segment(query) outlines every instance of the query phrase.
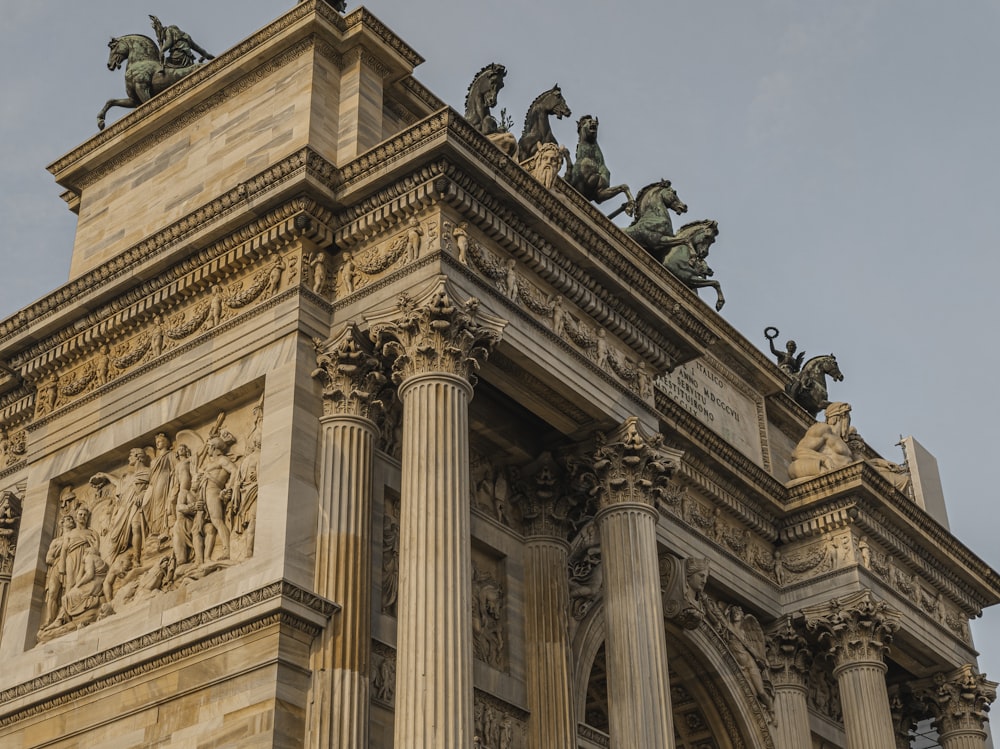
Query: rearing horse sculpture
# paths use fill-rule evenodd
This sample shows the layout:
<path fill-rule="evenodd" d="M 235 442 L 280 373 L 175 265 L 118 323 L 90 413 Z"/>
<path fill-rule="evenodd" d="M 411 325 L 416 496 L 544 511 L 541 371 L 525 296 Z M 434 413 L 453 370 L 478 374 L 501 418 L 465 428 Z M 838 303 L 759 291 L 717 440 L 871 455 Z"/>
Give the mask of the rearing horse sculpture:
<path fill-rule="evenodd" d="M 558 143 L 551 129 L 549 118 L 553 114 L 559 119 L 571 116 L 571 112 L 563 97 L 558 84 L 539 95 L 531 104 L 525 117 L 523 132 L 518 144 L 518 156 L 521 161 L 525 161 L 535 155 L 540 144 L 547 143 Z"/>
<path fill-rule="evenodd" d="M 517 153 L 517 141 L 513 134 L 501 129 L 500 124 L 491 113 L 491 109 L 496 106 L 499 91 L 503 88 L 506 69 L 502 64 L 492 63 L 479 70 L 468 88 L 465 103 L 465 118 L 476 129 L 485 135 L 502 151 L 513 158 Z"/>
<path fill-rule="evenodd" d="M 601 203 L 619 194 L 624 193 L 628 201 L 624 209 L 628 214 L 632 216 L 635 202 L 627 184 L 610 186 L 610 172 L 606 166 L 603 154 L 597 142 L 598 119 L 591 115 L 585 115 L 578 122 L 578 131 L 579 139 L 576 151 L 576 161 L 568 166 L 569 183 L 587 199 L 597 203 Z"/>
<path fill-rule="evenodd" d="M 113 107 L 135 108 L 196 70 L 201 65 L 197 64 L 181 67 L 165 66 L 161 61 L 161 50 L 150 37 L 139 34 L 132 34 L 110 39 L 109 44 L 110 52 L 107 67 L 113 71 L 121 68 L 122 64 L 127 61 L 125 72 L 126 99 L 109 99 L 97 116 L 99 129 L 104 130 L 106 113 Z"/>
<path fill-rule="evenodd" d="M 834 354 L 815 356 L 808 360 L 793 380 L 786 385 L 786 393 L 814 417 L 822 410 L 830 406 L 825 376 L 830 375 L 835 381 L 842 381 L 844 377 L 840 370 Z"/>

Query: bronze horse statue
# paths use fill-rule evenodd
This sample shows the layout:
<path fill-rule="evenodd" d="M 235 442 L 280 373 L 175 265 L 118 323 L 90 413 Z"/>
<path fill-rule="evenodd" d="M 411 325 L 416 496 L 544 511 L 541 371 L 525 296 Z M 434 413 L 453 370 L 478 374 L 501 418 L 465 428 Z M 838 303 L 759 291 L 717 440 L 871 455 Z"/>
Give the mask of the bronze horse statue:
<path fill-rule="evenodd" d="M 815 356 L 808 360 L 793 380 L 786 385 L 786 393 L 814 417 L 822 410 L 830 406 L 825 376 L 829 376 L 838 381 L 842 381 L 844 377 L 833 354 Z"/>
<path fill-rule="evenodd" d="M 713 272 L 706 260 L 710 248 L 718 234 L 718 223 L 713 220 L 700 220 L 684 225 L 673 238 L 662 262 L 663 266 L 689 288 L 695 290 L 706 287 L 713 287 L 717 295 L 715 310 L 720 311 L 726 302 L 719 282 L 711 279 Z"/>
<path fill-rule="evenodd" d="M 691 222 L 674 233 L 670 211 L 679 215 L 687 212 L 688 207 L 677 195 L 669 180 L 661 180 L 640 189 L 635 202 L 635 217 L 631 225 L 622 230 L 633 239 L 687 286 L 693 290 L 706 287 L 713 287 L 717 293 L 716 310 L 721 310 L 725 302 L 719 281 L 709 280 L 713 273 L 706 260 L 710 247 L 719 233 L 717 222 L 710 220 Z"/>
<path fill-rule="evenodd" d="M 606 166 L 603 154 L 597 142 L 598 119 L 591 115 L 585 115 L 578 122 L 577 126 L 579 139 L 576 151 L 576 163 L 570 163 L 567 170 L 569 183 L 588 200 L 598 203 L 602 203 L 616 195 L 624 193 L 628 201 L 624 208 L 625 212 L 632 216 L 635 202 L 627 184 L 610 186 L 610 171 Z"/>
<path fill-rule="evenodd" d="M 560 88 L 557 83 L 555 86 L 539 95 L 531 104 L 525 117 L 522 135 L 518 143 L 518 156 L 521 161 L 525 161 L 535 155 L 539 145 L 546 143 L 558 143 L 551 129 L 549 118 L 553 114 L 559 119 L 571 116 L 571 112 L 562 95 Z"/>
<path fill-rule="evenodd" d="M 491 113 L 491 109 L 497 105 L 498 94 L 504 85 L 504 79 L 507 72 L 505 66 L 497 63 L 492 63 L 479 70 L 468 88 L 465 103 L 465 118 L 473 127 L 492 141 L 498 148 L 509 156 L 515 157 L 517 153 L 517 140 L 512 134 L 501 128 L 501 124 Z"/>
<path fill-rule="evenodd" d="M 680 200 L 669 180 L 662 180 L 641 188 L 636 198 L 635 217 L 631 225 L 622 230 L 662 263 L 674 240 L 675 235 L 669 211 L 680 215 L 687 212 L 688 206 Z"/>
<path fill-rule="evenodd" d="M 135 108 L 142 104 L 196 70 L 201 65 L 195 64 L 179 67 L 164 65 L 160 48 L 151 38 L 140 34 L 130 34 L 125 36 L 112 38 L 108 45 L 110 50 L 107 66 L 110 71 L 118 70 L 127 61 L 125 72 L 125 82 L 127 98 L 108 100 L 97 116 L 99 129 L 104 130 L 106 113 L 113 107 Z"/>

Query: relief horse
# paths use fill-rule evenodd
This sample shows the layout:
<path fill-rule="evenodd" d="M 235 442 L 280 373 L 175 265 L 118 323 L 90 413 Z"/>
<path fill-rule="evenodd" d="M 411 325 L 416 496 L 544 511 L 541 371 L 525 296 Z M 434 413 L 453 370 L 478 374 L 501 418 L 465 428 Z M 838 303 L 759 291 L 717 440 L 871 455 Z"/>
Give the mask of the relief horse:
<path fill-rule="evenodd" d="M 546 143 L 558 143 L 551 129 L 549 117 L 554 115 L 559 119 L 571 116 L 571 112 L 563 97 L 558 84 L 539 95 L 531 104 L 525 117 L 523 132 L 518 144 L 518 155 L 520 160 L 525 161 L 535 155 L 539 145 Z"/>
<path fill-rule="evenodd" d="M 786 385 L 786 393 L 814 417 L 822 410 L 829 406 L 828 393 L 825 376 L 829 376 L 838 381 L 842 381 L 844 377 L 840 370 L 834 354 L 815 356 L 808 360 L 793 380 Z"/>
<path fill-rule="evenodd" d="M 513 158 L 517 153 L 517 141 L 513 134 L 501 129 L 500 124 L 490 111 L 497 105 L 498 93 L 503 87 L 507 70 L 502 64 L 492 63 L 479 70 L 468 88 L 465 103 L 465 118 L 474 128 L 486 136 L 502 151 Z"/>
<path fill-rule="evenodd" d="M 110 50 L 107 66 L 110 71 L 118 70 L 127 61 L 125 72 L 125 81 L 127 98 L 108 100 L 104 107 L 97 116 L 99 129 L 104 130 L 106 113 L 113 107 L 136 108 L 198 68 L 199 64 L 182 67 L 165 67 L 161 60 L 161 50 L 150 37 L 139 34 L 131 34 L 120 37 L 112 38 L 108 45 Z"/>
<path fill-rule="evenodd" d="M 578 140 L 575 163 L 570 163 L 567 170 L 569 183 L 588 200 L 601 203 L 623 192 L 628 201 L 623 209 L 630 215 L 633 211 L 635 202 L 628 185 L 624 184 L 614 186 L 610 186 L 610 172 L 605 163 L 603 154 L 597 142 L 598 119 L 591 115 L 586 115 L 578 121 Z"/>

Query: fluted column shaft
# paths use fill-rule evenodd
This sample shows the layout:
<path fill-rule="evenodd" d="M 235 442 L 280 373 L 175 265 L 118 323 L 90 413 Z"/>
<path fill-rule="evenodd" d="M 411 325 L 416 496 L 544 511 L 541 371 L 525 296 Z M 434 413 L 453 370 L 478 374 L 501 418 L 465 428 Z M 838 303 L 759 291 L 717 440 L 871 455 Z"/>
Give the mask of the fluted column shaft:
<path fill-rule="evenodd" d="M 368 746 L 370 660 L 371 654 L 371 515 L 375 424 L 366 418 L 343 415 L 322 418 L 319 525 L 317 536 L 316 592 L 340 604 L 341 610 L 324 632 L 314 663 L 315 682 L 310 729 L 315 733 L 315 747 L 335 749 Z"/>
<path fill-rule="evenodd" d="M 883 661 L 846 661 L 833 670 L 840 693 L 847 749 L 882 749 L 895 746 L 895 733 L 892 722 L 885 676 L 887 669 Z"/>
<path fill-rule="evenodd" d="M 655 529 L 657 513 L 651 506 L 643 503 L 620 503 L 598 514 L 604 572 L 604 584 L 610 732 L 613 749 L 663 749 L 674 747 L 668 670 Z"/>
<path fill-rule="evenodd" d="M 528 727 L 528 749 L 576 749 L 576 722 L 571 675 L 569 628 L 568 545 L 563 539 L 549 536 L 534 536 L 526 539 L 525 575 L 525 619 L 527 687 L 528 705 L 531 716 Z"/>
<path fill-rule="evenodd" d="M 398 390 L 403 404 L 402 470 L 401 489 L 395 745 L 401 749 L 465 749 L 472 746 L 474 736 L 472 669 L 471 576 L 468 405 L 473 391 L 468 381 L 453 375 L 435 373 L 412 376 Z"/>
<path fill-rule="evenodd" d="M 965 729 L 963 730 L 958 730 L 945 734 L 940 734 L 939 739 L 942 749 L 985 749 L 987 736 L 986 731 L 975 729 Z"/>
<path fill-rule="evenodd" d="M 774 708 L 775 719 L 772 729 L 772 735 L 776 749 L 802 749 L 811 745 L 811 733 L 809 728 L 807 690 L 803 684 L 791 683 L 780 684 L 775 681 Z"/>

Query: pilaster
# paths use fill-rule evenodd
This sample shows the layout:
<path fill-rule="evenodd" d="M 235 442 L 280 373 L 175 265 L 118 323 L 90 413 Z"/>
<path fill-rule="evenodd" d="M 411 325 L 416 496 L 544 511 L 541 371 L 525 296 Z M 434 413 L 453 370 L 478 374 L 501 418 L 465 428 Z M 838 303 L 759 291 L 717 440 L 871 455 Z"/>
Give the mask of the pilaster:
<path fill-rule="evenodd" d="M 656 536 L 655 492 L 677 466 L 682 453 L 662 447 L 662 435 L 647 435 L 635 417 L 628 418 L 614 433 L 599 437 L 592 463 L 601 504 L 597 517 L 600 532 L 605 585 L 606 647 L 608 667 L 609 719 L 612 748 L 641 747 L 648 749 L 674 748 L 674 738 Z"/>
<path fill-rule="evenodd" d="M 898 630 L 901 614 L 865 590 L 804 611 L 806 626 L 818 635 L 820 642 L 826 646 L 834 660 L 834 673 L 840 692 L 848 749 L 882 749 L 896 745 L 885 677 L 887 669 L 884 658 L 894 633 Z"/>
<path fill-rule="evenodd" d="M 307 723 L 310 746 L 320 749 L 368 745 L 370 660 L 371 656 L 371 515 L 375 437 L 378 431 L 373 420 L 382 404 L 377 397 L 386 380 L 380 369 L 381 361 L 365 349 L 365 340 L 354 325 L 345 326 L 332 340 L 317 347 L 317 367 L 313 374 L 323 385 L 324 414 L 321 420 L 320 504 L 318 517 L 315 584 L 317 593 L 342 605 L 340 615 L 333 617 L 313 651 L 313 683 Z"/>
<path fill-rule="evenodd" d="M 397 656 L 394 745 L 403 749 L 467 749 L 474 741 L 472 663 L 471 574 L 468 405 L 473 393 L 474 373 L 499 339 L 506 321 L 479 312 L 476 299 L 455 303 L 442 276 L 416 298 L 403 294 L 393 308 L 367 318 L 372 335 L 383 355 L 392 360 L 392 370 L 403 408 Z"/>

